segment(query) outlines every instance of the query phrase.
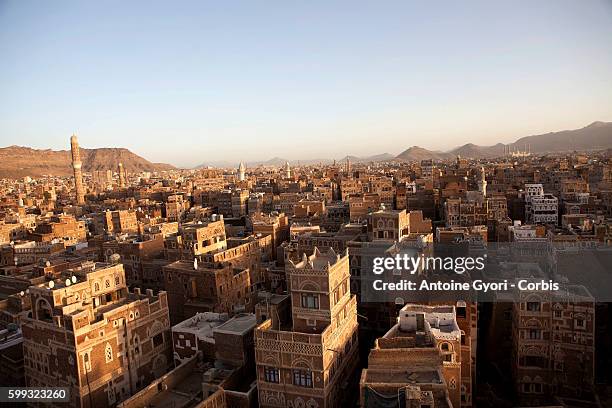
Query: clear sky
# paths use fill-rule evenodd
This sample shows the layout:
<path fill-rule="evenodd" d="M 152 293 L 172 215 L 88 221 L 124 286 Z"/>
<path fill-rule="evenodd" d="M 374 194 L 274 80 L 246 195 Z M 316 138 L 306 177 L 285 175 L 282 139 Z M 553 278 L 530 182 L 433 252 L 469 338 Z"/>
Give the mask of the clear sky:
<path fill-rule="evenodd" d="M 440 1 L 162 1 L 60 1 L 0 0 L 0 146 L 16 145 L 67 150 L 71 133 L 76 130 L 82 147 L 126 147 L 149 160 L 187 166 L 214 161 L 262 160 L 277 156 L 290 159 L 339 158 L 347 154 L 398 153 L 413 145 L 445 151 L 463 143 L 493 144 L 536 133 L 583 127 L 596 120 L 612 121 L 612 0 Z"/>

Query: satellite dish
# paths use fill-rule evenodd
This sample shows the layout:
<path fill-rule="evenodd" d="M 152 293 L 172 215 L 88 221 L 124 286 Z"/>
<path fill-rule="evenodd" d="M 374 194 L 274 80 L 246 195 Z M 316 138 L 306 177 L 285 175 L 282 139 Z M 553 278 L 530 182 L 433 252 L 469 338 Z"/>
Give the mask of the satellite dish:
<path fill-rule="evenodd" d="M 20 297 L 21 295 L 23 297 L 25 294 L 24 290 L 23 292 L 22 290 L 20 293 Z"/>
<path fill-rule="evenodd" d="M 77 277 L 73 275 L 71 278 L 72 282 L 72 283 L 76 283 L 77 281 Z"/>
<path fill-rule="evenodd" d="M 66 286 L 70 286 L 71 285 L 71 281 L 70 279 L 66 279 L 65 284 Z"/>
<path fill-rule="evenodd" d="M 49 289 L 53 289 L 55 284 L 54 285 L 54 281 L 50 281 L 48 284 Z"/>

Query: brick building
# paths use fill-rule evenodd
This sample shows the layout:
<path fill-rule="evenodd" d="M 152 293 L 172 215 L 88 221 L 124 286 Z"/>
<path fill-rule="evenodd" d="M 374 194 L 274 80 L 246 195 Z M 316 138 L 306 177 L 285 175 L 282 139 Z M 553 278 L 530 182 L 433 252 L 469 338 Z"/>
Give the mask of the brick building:
<path fill-rule="evenodd" d="M 28 234 L 28 238 L 34 241 L 46 243 L 46 242 L 57 241 L 64 243 L 65 247 L 77 243 L 86 241 L 87 231 L 84 221 L 77 221 L 73 216 L 62 214 L 63 215 L 53 216 L 39 223 L 34 231 Z"/>
<path fill-rule="evenodd" d="M 243 311 L 253 307 L 249 269 L 245 268 L 235 268 L 229 265 L 218 268 L 205 267 L 195 261 L 177 261 L 163 267 L 165 291 L 167 291 L 171 320 L 175 324 L 195 315 L 199 312 L 235 313 Z"/>
<path fill-rule="evenodd" d="M 583 286 L 566 286 L 564 292 L 538 292 L 520 291 L 518 301 L 513 303 L 512 364 L 515 390 L 519 404 L 530 405 L 543 405 L 553 403 L 557 401 L 554 397 L 583 402 L 592 400 L 594 383 L 595 347 L 595 301 Z"/>
<path fill-rule="evenodd" d="M 155 296 L 150 290 L 145 296 L 137 290 L 131 293 L 127 289 L 122 264 L 113 264 L 90 263 L 64 273 L 63 279 L 29 288 L 32 305 L 32 311 L 22 318 L 22 323 L 26 385 L 31 386 L 70 387 L 71 406 L 82 407 L 110 407 L 128 397 L 168 370 L 172 363 L 169 315 L 166 294 L 162 292 Z"/>
<path fill-rule="evenodd" d="M 132 210 L 116 210 L 112 211 L 108 210 L 97 214 L 93 217 L 93 222 L 96 233 L 101 234 L 105 233 L 109 234 L 134 233 L 138 232 L 138 226 L 136 212 Z"/>
<path fill-rule="evenodd" d="M 344 388 L 349 385 L 357 364 L 357 331 L 356 298 L 349 292 L 349 275 L 348 252 L 340 255 L 330 249 L 325 255 L 315 249 L 313 255 L 306 256 L 298 263 L 289 262 L 286 268 L 291 293 L 292 330 L 272 326 L 272 320 L 267 320 L 258 326 L 255 333 L 255 345 L 259 402 L 260 407 L 306 406 L 315 407 L 339 407 L 342 401 L 346 402 L 348 389 Z"/>
<path fill-rule="evenodd" d="M 401 308 L 396 324 L 381 338 L 377 339 L 368 359 L 368 368 L 363 370 L 360 383 L 360 401 L 362 407 L 377 407 L 381 406 L 398 407 L 454 407 L 465 406 L 462 401 L 460 383 L 462 366 L 461 361 L 461 332 L 456 320 L 454 306 L 429 306 L 409 304 Z"/>

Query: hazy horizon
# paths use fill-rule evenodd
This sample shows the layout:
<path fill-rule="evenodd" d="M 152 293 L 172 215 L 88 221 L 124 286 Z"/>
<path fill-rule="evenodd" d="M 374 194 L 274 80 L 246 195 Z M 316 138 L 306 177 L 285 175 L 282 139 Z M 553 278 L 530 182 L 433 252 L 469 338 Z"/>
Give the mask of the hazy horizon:
<path fill-rule="evenodd" d="M 208 160 L 194 164 L 183 164 L 151 160 L 139 152 L 128 149 L 133 153 L 144 158 L 152 162 L 170 164 L 178 168 L 189 169 L 203 166 L 235 167 L 241 162 L 248 164 L 268 162 L 276 159 L 289 160 L 291 164 L 298 164 L 299 162 L 310 163 L 318 161 L 323 161 L 344 160 L 347 156 L 356 157 L 360 159 L 387 154 L 394 156 L 398 156 L 399 154 L 412 147 L 418 147 L 433 151 L 444 152 L 448 152 L 472 142 L 467 141 L 459 145 L 453 146 L 447 149 L 430 149 L 426 146 L 422 145 L 412 145 L 404 147 L 397 151 L 371 152 L 362 155 L 358 155 L 350 153 L 345 154 L 340 157 L 330 156 L 305 157 L 303 156 L 277 155 L 255 159 L 246 160 L 233 157 Z M 69 151 L 70 147 L 54 149 L 46 147 L 36 147 L 18 144 L 7 146 L 0 146 L 0 148 L 14 146 L 30 148 L 34 148 L 40 150 Z M 114 146 L 97 146 L 93 147 L 85 145 L 84 146 L 79 136 L 79 143 L 80 147 L 85 149 L 104 148 L 128 148 L 122 145 Z M 518 136 L 512 140 L 491 142 L 485 146 L 491 146 L 500 143 L 510 145 L 515 141 L 524 136 L 538 136 L 534 134 L 528 135 Z M 612 123 L 612 121 L 595 121 L 580 127 L 582 128 L 596 122 Z M 563 129 L 553 130 L 552 132 L 571 130 L 578 130 L 577 129 Z M 524 146 L 515 146 L 520 150 Z M 544 131 L 542 134 L 549 133 Z"/>
<path fill-rule="evenodd" d="M 293 160 L 329 159 L 387 153 L 396 155 L 414 144 L 430 150 L 447 151 L 467 143 L 486 145 L 509 143 L 524 136 L 581 128 L 595 121 L 612 121 L 612 1 L 584 2 L 549 0 L 538 2 L 494 3 L 476 0 L 467 6 L 458 3 L 390 2 L 371 4 L 312 2 L 305 4 L 233 2 L 217 3 L 186 2 L 173 6 L 163 2 L 47 3 L 0 1 L 0 134 L 0 146 L 19 145 L 42 149 L 68 150 L 70 134 L 77 132 L 82 148 L 124 147 L 149 160 L 188 168 L 207 162 L 255 162 L 277 157 Z"/>

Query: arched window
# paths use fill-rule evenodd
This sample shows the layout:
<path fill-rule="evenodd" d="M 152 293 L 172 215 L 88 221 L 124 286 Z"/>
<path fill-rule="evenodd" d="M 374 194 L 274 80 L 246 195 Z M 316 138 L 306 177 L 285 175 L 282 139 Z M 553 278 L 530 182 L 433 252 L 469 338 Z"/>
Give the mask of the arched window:
<path fill-rule="evenodd" d="M 37 316 L 39 320 L 48 321 L 52 321 L 53 313 L 52 314 L 52 309 L 49 303 L 46 299 L 40 298 L 36 301 L 36 306 Z"/>

